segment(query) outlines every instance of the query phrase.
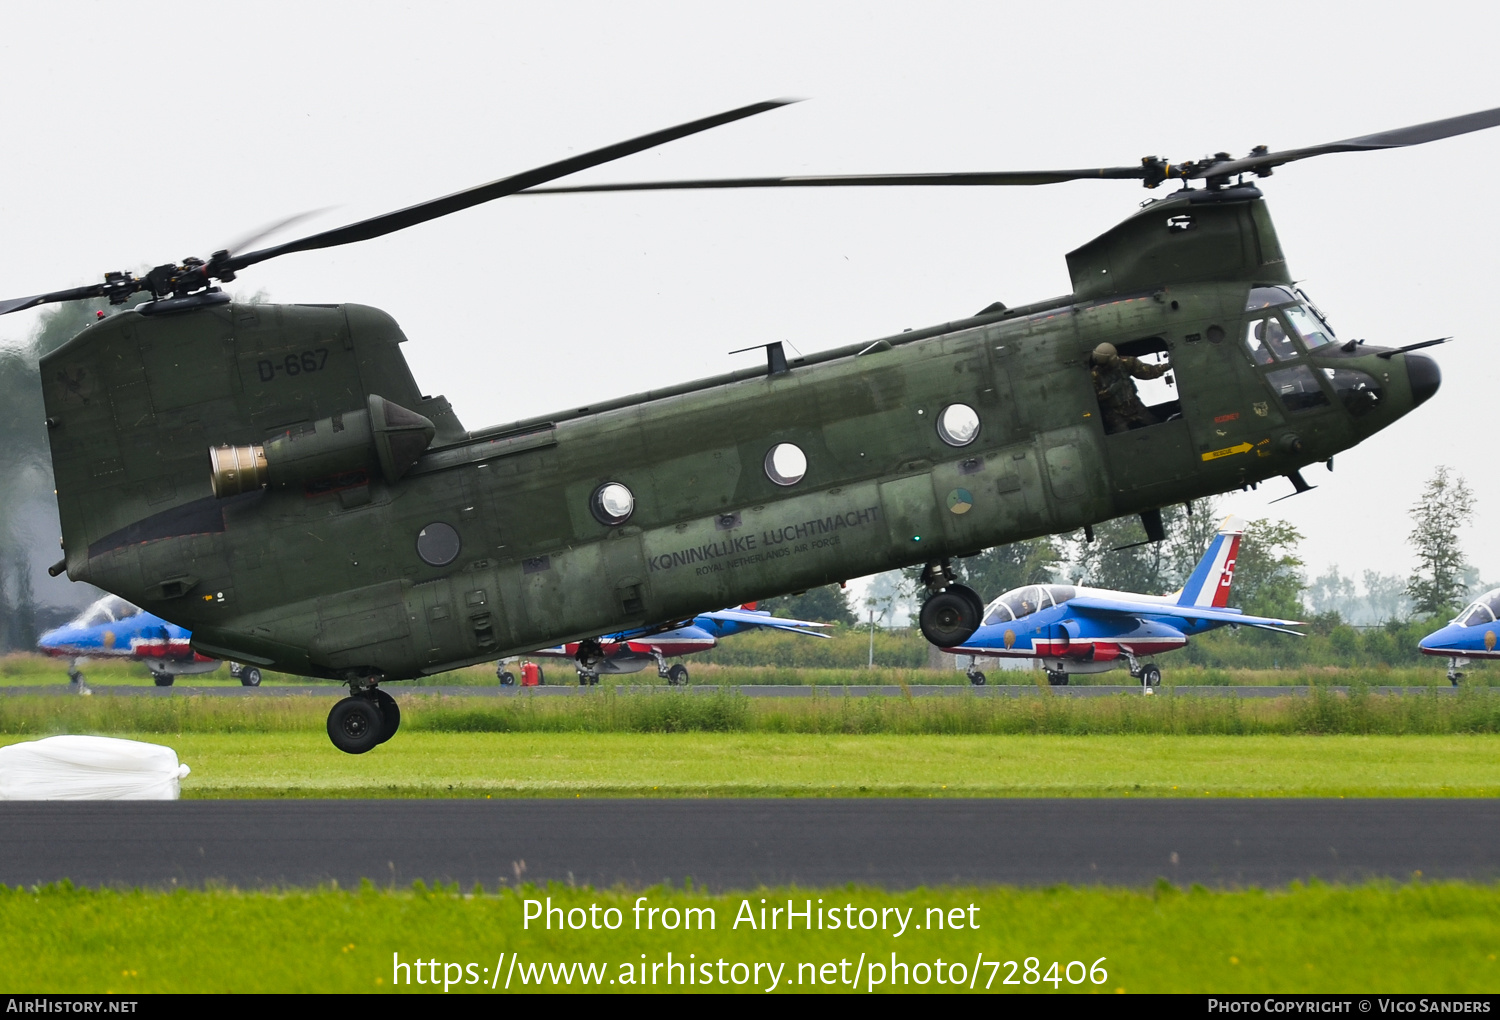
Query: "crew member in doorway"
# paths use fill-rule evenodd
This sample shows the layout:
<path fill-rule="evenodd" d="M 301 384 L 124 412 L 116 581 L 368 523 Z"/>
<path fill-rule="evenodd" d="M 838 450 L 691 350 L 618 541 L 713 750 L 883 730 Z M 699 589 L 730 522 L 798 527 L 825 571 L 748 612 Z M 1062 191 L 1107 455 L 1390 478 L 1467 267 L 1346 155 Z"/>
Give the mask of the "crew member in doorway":
<path fill-rule="evenodd" d="M 1101 343 L 1093 350 L 1091 373 L 1096 394 L 1104 420 L 1105 432 L 1112 433 L 1158 424 L 1158 420 L 1140 399 L 1133 379 L 1149 380 L 1159 378 L 1171 369 L 1169 361 L 1154 365 L 1145 363 L 1134 357 L 1121 357 L 1111 343 Z"/>

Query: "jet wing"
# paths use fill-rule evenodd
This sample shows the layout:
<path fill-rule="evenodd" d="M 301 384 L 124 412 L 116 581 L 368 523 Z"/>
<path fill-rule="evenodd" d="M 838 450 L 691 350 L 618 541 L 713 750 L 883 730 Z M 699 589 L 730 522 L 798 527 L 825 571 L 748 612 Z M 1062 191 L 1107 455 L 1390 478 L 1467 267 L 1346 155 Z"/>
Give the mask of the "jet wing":
<path fill-rule="evenodd" d="M 700 614 L 698 619 L 734 624 L 743 627 L 760 627 L 790 631 L 820 638 L 830 638 L 831 635 L 818 633 L 813 628 L 825 628 L 831 626 L 825 623 L 778 618 L 761 611 L 754 611 L 735 608 Z"/>
<path fill-rule="evenodd" d="M 1303 625 L 1301 621 L 1297 621 L 1249 616 L 1233 609 L 1199 606 L 1185 606 L 1172 603 L 1138 602 L 1082 596 L 1067 601 L 1069 607 L 1087 615 L 1110 616 L 1149 616 L 1211 621 L 1224 624 L 1242 625 L 1297 636 L 1306 635 L 1286 628 Z"/>
<path fill-rule="evenodd" d="M 706 631 L 711 630 L 719 632 L 718 636 L 726 636 L 724 628 L 714 624 L 727 624 L 729 633 L 749 627 L 762 627 L 785 630 L 817 637 L 828 638 L 832 636 L 814 632 L 808 628 L 823 628 L 831 625 L 823 623 L 777 618 L 767 613 L 734 608 L 699 614 L 696 617 L 636 628 L 601 636 L 599 641 L 624 642 L 639 640 L 670 631 L 676 631 L 695 626 Z"/>

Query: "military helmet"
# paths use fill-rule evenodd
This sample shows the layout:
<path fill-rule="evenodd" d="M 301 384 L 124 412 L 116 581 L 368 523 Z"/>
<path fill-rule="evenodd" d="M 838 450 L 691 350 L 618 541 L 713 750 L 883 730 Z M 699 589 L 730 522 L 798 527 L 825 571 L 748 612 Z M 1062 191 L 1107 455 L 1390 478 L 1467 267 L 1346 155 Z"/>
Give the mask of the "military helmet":
<path fill-rule="evenodd" d="M 1094 350 L 1092 354 L 1092 359 L 1095 364 L 1102 365 L 1108 364 L 1116 359 L 1118 355 L 1117 349 L 1112 344 L 1105 342 L 1098 345 Z"/>

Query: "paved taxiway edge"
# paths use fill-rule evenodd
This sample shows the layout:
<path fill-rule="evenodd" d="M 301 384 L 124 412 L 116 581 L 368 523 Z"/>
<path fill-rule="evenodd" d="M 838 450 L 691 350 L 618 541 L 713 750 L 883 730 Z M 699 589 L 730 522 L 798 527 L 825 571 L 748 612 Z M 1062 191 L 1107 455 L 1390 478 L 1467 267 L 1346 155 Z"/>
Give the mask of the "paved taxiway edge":
<path fill-rule="evenodd" d="M 1500 879 L 1500 800 L 1444 799 L 1151 799 L 869 799 L 244 800 L 157 802 L 0 802 L 0 883 L 23 887 L 68 879 L 84 886 L 193 886 L 218 882 L 244 888 L 359 883 L 404 886 L 417 879 L 491 888 L 523 881 L 638 886 L 690 880 L 718 889 L 859 883 L 891 888 L 975 883 L 1148 885 L 1158 878 L 1213 887 L 1280 886 L 1294 880 Z"/>

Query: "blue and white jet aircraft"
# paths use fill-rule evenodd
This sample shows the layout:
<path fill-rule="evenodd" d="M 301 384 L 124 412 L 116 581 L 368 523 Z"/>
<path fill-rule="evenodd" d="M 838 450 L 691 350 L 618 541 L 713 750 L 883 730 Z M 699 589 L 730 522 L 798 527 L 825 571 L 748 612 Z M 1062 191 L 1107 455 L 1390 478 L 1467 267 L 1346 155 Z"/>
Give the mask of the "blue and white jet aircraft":
<path fill-rule="evenodd" d="M 1463 675 L 1459 669 L 1473 659 L 1500 659 L 1500 651 L 1497 647 L 1497 634 L 1500 630 L 1500 587 L 1482 594 L 1446 626 L 1419 641 L 1419 649 L 1423 654 L 1449 657 L 1448 679 L 1456 687 Z"/>
<path fill-rule="evenodd" d="M 829 624 L 775 617 L 751 603 L 743 606 L 700 614 L 688 621 L 606 635 L 590 641 L 574 642 L 539 650 L 535 655 L 575 660 L 580 685 L 597 684 L 599 673 L 620 674 L 638 672 L 654 662 L 659 676 L 674 685 L 688 683 L 688 668 L 680 663 L 668 665 L 665 659 L 712 649 L 722 637 L 753 629 L 778 629 L 823 638 L 830 636 L 816 632 Z M 508 672 L 502 664 L 496 671 L 504 685 Z"/>
<path fill-rule="evenodd" d="M 1156 596 L 1065 585 L 1031 585 L 1005 593 L 988 605 L 981 625 L 964 644 L 943 651 L 979 657 L 1040 659 L 1052 685 L 1066 685 L 1070 674 L 1101 673 L 1125 665 L 1148 693 L 1161 682 L 1161 670 L 1152 662 L 1141 663 L 1140 658 L 1186 646 L 1190 637 L 1225 625 L 1250 627 L 1303 636 L 1287 628 L 1300 625 L 1299 621 L 1249 616 L 1227 606 L 1244 520 L 1232 516 L 1225 521 L 1180 593 Z M 972 684 L 985 684 L 984 675 L 971 664 L 967 673 Z"/>
<path fill-rule="evenodd" d="M 145 662 L 157 686 L 171 686 L 176 676 L 208 673 L 218 669 L 221 661 L 196 654 L 190 647 L 190 632 L 153 615 L 114 595 L 107 595 L 91 605 L 72 621 L 45 633 L 38 639 L 38 649 L 51 656 L 71 659 L 68 671 L 70 682 L 82 685 L 84 678 L 79 666 L 82 659 L 122 659 Z M 235 676 L 246 686 L 259 686 L 260 672 L 252 669 L 253 677 L 242 671 Z"/>

